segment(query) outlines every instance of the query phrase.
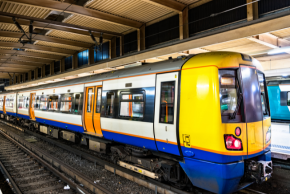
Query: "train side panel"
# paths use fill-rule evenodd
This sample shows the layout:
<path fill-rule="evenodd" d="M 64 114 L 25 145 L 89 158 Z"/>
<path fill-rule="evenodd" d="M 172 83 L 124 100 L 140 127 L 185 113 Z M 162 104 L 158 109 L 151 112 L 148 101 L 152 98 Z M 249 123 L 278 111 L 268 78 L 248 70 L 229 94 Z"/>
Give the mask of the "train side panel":
<path fill-rule="evenodd" d="M 10 94 L 6 94 L 5 105 L 6 114 L 12 116 L 16 116 L 16 102 L 17 98 L 16 97 L 16 93 L 8 93 Z"/>
<path fill-rule="evenodd" d="M 30 96 L 30 92 L 21 92 L 17 94 L 17 117 L 25 119 L 30 119 L 29 112 L 29 104 Z"/>

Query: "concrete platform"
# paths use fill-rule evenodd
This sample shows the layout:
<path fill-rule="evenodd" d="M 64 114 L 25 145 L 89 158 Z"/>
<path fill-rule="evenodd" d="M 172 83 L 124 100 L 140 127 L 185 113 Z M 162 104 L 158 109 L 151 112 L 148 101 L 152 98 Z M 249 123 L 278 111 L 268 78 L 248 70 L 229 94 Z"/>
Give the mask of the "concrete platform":
<path fill-rule="evenodd" d="M 289 124 L 285 123 L 276 123 L 272 122 L 272 145 L 271 143 L 272 158 L 282 159 L 285 160 L 290 159 L 290 129 Z"/>

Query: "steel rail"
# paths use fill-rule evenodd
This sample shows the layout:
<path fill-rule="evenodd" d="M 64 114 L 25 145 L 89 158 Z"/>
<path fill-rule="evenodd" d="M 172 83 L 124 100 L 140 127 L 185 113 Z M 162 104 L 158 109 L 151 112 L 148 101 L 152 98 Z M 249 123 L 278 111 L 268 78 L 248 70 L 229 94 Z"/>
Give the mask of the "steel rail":
<path fill-rule="evenodd" d="M 11 127 L 16 128 L 19 130 L 23 131 L 28 134 L 34 136 L 51 144 L 59 147 L 65 150 L 75 154 L 81 157 L 82 158 L 99 165 L 103 166 L 108 170 L 114 173 L 122 172 L 118 174 L 126 178 L 129 177 L 133 177 L 141 180 L 140 182 L 136 181 L 135 182 L 144 186 L 141 181 L 145 181 L 155 186 L 155 193 L 157 194 L 157 192 L 158 188 L 168 190 L 166 191 L 173 192 L 179 194 L 193 194 L 190 192 L 183 191 L 168 185 L 155 180 L 144 177 L 139 174 L 114 164 L 108 162 L 100 158 L 87 153 L 81 151 L 77 149 L 64 144 L 52 139 L 46 137 L 39 134 L 35 132 L 30 131 L 7 122 L 0 120 L 0 122 L 1 122 Z M 133 178 L 128 180 L 134 181 L 133 179 Z M 152 187 L 148 186 L 148 188 L 152 189 Z"/>
<path fill-rule="evenodd" d="M 20 136 L 13 134 L 13 138 L 11 137 L 12 133 L 5 133 L 4 134 L 3 129 L 0 128 L 0 133 L 4 136 L 9 140 L 15 144 L 24 151 L 34 158 L 40 163 L 48 169 L 54 174 L 69 185 L 71 188 L 75 189 L 78 193 L 85 194 L 89 194 L 89 192 L 85 190 L 77 184 L 68 178 L 62 173 L 59 171 L 61 170 L 65 172 L 67 174 L 73 177 L 77 182 L 80 178 L 81 179 L 85 182 L 81 183 L 95 193 L 112 194 L 114 194 L 111 192 L 99 185 L 94 184 L 93 181 L 90 180 L 86 177 L 72 168 L 65 164 L 61 161 L 42 150 L 33 145 L 29 145 L 29 143 L 20 138 Z M 58 169 L 58 170 L 53 167 L 53 165 L 59 168 Z M 46 159 L 47 161 L 44 160 Z"/>
<path fill-rule="evenodd" d="M 0 167 L 1 171 L 5 178 L 6 175 L 6 179 L 7 177 L 9 181 L 8 184 L 10 184 L 12 186 L 12 190 L 17 194 L 22 194 L 22 193 L 17 185 L 14 180 L 8 172 L 5 167 L 0 160 Z"/>

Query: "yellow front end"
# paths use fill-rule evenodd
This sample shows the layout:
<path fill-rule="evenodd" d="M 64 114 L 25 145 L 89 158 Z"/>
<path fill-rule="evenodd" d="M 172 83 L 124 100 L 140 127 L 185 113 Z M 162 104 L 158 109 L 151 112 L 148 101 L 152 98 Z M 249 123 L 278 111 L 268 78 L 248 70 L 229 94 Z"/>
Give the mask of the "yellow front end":
<path fill-rule="evenodd" d="M 255 60 L 249 61 L 247 57 L 238 53 L 224 52 L 215 52 L 197 55 L 193 57 L 184 64 L 181 71 L 179 133 L 182 153 L 186 162 L 181 165 L 194 185 L 218 193 L 230 193 L 236 191 L 240 181 L 244 174 L 246 165 L 244 161 L 250 158 L 264 156 L 265 159 L 270 155 L 265 156 L 266 148 L 265 136 L 270 126 L 270 116 L 255 122 L 245 122 L 246 116 L 241 116 L 247 112 L 239 109 L 241 115 L 237 115 L 236 119 L 227 119 L 231 116 L 222 116 L 220 87 L 221 83 L 220 70 L 233 70 L 238 72 L 241 65 L 247 65 L 255 71 L 260 73 L 261 65 Z M 234 150 L 227 147 L 227 135 L 234 139 L 238 139 L 241 144 L 241 149 Z M 242 102 L 241 109 L 245 108 L 247 102 Z M 235 131 L 240 127 L 240 135 Z"/>

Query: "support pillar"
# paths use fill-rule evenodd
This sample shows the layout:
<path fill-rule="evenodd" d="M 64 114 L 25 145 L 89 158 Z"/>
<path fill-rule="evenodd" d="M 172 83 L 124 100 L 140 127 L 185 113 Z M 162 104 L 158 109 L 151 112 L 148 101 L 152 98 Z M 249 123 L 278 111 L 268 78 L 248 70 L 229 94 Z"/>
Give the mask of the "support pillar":
<path fill-rule="evenodd" d="M 117 57 L 116 56 L 116 37 L 113 37 L 110 42 L 110 59 Z"/>
<path fill-rule="evenodd" d="M 137 30 L 137 34 L 138 38 L 137 36 L 138 46 L 138 51 L 145 50 L 145 25 L 141 25 L 143 26 L 141 28 Z"/>
<path fill-rule="evenodd" d="M 258 2 L 252 3 L 254 0 L 247 0 L 247 3 L 251 3 L 247 5 L 247 20 L 250 21 L 257 19 L 258 19 Z"/>
<path fill-rule="evenodd" d="M 76 69 L 78 66 L 78 53 L 76 53 L 73 55 L 72 64 L 72 69 Z"/>
<path fill-rule="evenodd" d="M 54 62 L 51 62 L 50 65 L 50 75 L 54 75 Z"/>
<path fill-rule="evenodd" d="M 93 47 L 90 47 L 89 50 L 89 58 L 88 56 L 89 60 L 88 64 L 90 65 L 94 64 L 94 52 L 95 52 Z"/>
<path fill-rule="evenodd" d="M 60 73 L 64 72 L 65 70 L 65 57 L 61 59 L 60 62 Z"/>
<path fill-rule="evenodd" d="M 188 18 L 188 7 L 189 6 L 185 7 L 183 11 L 181 12 L 183 13 L 179 13 L 179 32 L 180 40 L 181 40 L 185 39 L 189 37 L 189 29 L 188 25 L 189 27 Z"/>

